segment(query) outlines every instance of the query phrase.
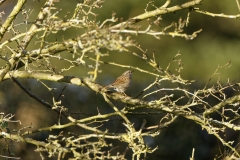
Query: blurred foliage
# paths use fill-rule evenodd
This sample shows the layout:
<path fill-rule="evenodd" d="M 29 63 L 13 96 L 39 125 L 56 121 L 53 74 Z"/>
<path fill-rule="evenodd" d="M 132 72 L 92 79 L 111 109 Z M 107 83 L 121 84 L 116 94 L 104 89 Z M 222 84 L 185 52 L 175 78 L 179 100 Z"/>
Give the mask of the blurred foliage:
<path fill-rule="evenodd" d="M 147 54 L 151 56 L 154 52 L 157 61 L 159 62 L 161 67 L 165 69 L 178 52 L 181 54 L 181 60 L 184 65 L 181 74 L 184 79 L 197 80 L 191 85 L 189 90 L 201 88 L 206 84 L 218 66 L 221 66 L 231 61 L 231 68 L 221 69 L 221 81 L 225 83 L 228 81 L 239 80 L 239 72 L 240 31 L 239 33 L 240 24 L 239 20 L 213 17 L 192 12 L 190 18 L 190 23 L 185 30 L 186 34 L 203 28 L 203 30 L 194 40 L 188 41 L 183 38 L 166 36 L 161 36 L 160 41 L 149 35 L 141 35 L 134 37 L 136 41 L 142 48 L 147 50 Z M 189 159 L 192 153 L 192 148 L 195 148 L 195 159 L 214 159 L 215 156 L 220 153 L 219 141 L 211 135 L 210 135 L 195 123 L 179 117 L 179 119 L 162 131 L 160 136 L 154 138 L 150 137 L 145 139 L 150 146 L 160 148 L 154 153 L 147 156 L 150 159 Z M 15 113 L 15 120 L 21 120 L 22 125 L 8 126 L 18 129 L 27 125 L 37 128 L 52 125 L 58 117 L 52 111 L 39 106 L 39 104 L 26 94 L 10 81 L 0 83 L 0 92 L 1 112 L 10 113 Z M 67 87 L 62 98 L 62 106 L 68 106 L 69 112 L 73 113 L 73 117 L 79 119 L 97 114 L 100 110 L 101 114 L 108 113 L 112 110 L 103 99 L 101 95 L 93 92 L 86 88 L 67 84 L 52 82 L 44 82 L 53 88 L 56 98 L 65 86 Z M 116 13 L 116 17 L 123 21 L 143 13 L 148 1 L 130 0 L 106 0 L 101 9 L 96 10 L 97 15 L 96 19 L 100 22 L 111 17 L 112 13 Z M 235 14 L 239 12 L 234 2 L 212 0 L 212 1 L 202 1 L 201 9 L 211 12 L 230 14 Z M 125 52 L 105 51 L 115 56 L 101 58 L 104 61 L 113 61 L 122 64 L 127 64 L 144 69 L 150 68 L 144 61 L 140 60 Z M 103 85 L 107 85 L 126 69 L 102 64 L 99 70 L 103 71 L 98 76 L 96 82 Z M 154 81 L 154 78 L 144 73 L 137 72 L 133 74 L 133 85 L 129 88 L 128 93 L 133 97 L 148 85 Z M 21 80 L 22 83 L 27 86 L 33 91 L 37 91 L 38 96 L 47 101 L 51 101 L 51 95 L 45 93 L 48 91 L 40 85 L 37 80 Z M 20 156 L 24 159 L 40 159 L 39 155 L 32 151 L 35 149 L 25 144 L 15 145 L 15 154 Z M 164 28 L 173 22 L 177 22 L 181 16 L 184 20 L 187 15 L 187 9 L 173 13 L 163 15 L 160 27 Z M 141 127 L 142 119 L 146 119 L 148 123 L 157 124 L 162 115 L 140 116 L 131 115 L 129 118 L 136 128 Z M 59 32 L 48 39 L 50 41 L 55 41 L 69 38 L 84 32 L 75 28 Z M 57 16 L 65 16 L 68 12 L 72 13 L 75 6 L 78 1 L 74 0 L 66 1 L 62 0 L 61 3 L 56 3 L 56 7 L 62 8 L 62 12 Z M 102 128 L 111 129 L 111 132 L 123 132 L 125 128 L 121 125 L 122 121 L 116 117 L 110 122 L 103 125 Z M 24 7 L 34 9 L 29 20 L 35 20 L 38 12 L 44 3 L 44 1 L 31 0 Z M 72 75 L 78 77 L 86 76 L 90 69 L 78 67 L 62 73 L 65 75 Z M 15 0 L 9 0 L 0 7 L 6 13 L 2 19 L 3 23 L 15 4 Z M 62 68 L 67 67 L 68 63 L 52 60 L 51 63 L 57 70 L 60 64 Z M 79 130 L 76 131 L 77 127 L 72 127 L 64 130 L 64 134 L 70 132 L 86 134 L 85 131 Z M 32 136 L 38 139 L 45 140 L 48 136 L 48 132 L 42 132 Z M 229 132 L 228 140 L 239 139 L 239 134 Z M 22 24 L 24 15 L 20 15 L 14 22 Z M 185 2 L 185 0 L 173 0 L 171 5 L 176 5 Z M 162 0 L 153 2 L 155 6 L 160 6 L 166 1 Z M 5 142 L 1 142 L 0 154 L 4 154 L 4 147 Z M 121 146 L 116 142 L 112 141 L 114 145 L 120 147 L 124 151 L 125 146 Z M 216 83 L 218 76 L 212 79 L 211 83 Z M 35 43 L 30 43 L 29 49 L 34 48 Z M 12 36 L 7 34 L 3 39 L 7 39 Z M 167 82 L 163 82 L 160 86 L 167 86 Z M 144 24 L 140 23 L 136 25 L 148 27 Z M 114 102 L 121 107 L 124 106 L 118 102 Z M 146 10 L 152 10 L 156 8 L 150 7 Z M 69 53 L 66 58 L 73 57 Z M 174 70 L 175 66 L 172 66 L 172 72 L 176 72 Z M 0 66 L 6 64 L 3 60 Z M 163 95 L 163 93 L 159 93 L 155 96 Z M 57 135 L 61 131 L 55 131 Z M 27 28 L 20 28 L 23 31 Z M 232 95 L 231 91 L 228 95 Z"/>
<path fill-rule="evenodd" d="M 187 28 L 185 28 L 185 32 L 188 33 L 202 28 L 203 32 L 196 39 L 189 41 L 177 37 L 173 39 L 168 36 L 161 36 L 161 40 L 156 40 L 153 36 L 145 35 L 136 36 L 136 41 L 144 48 L 148 50 L 148 54 L 152 54 L 153 50 L 155 50 L 155 55 L 163 68 L 167 66 L 170 60 L 179 52 L 181 55 L 184 68 L 182 74 L 185 79 L 194 79 L 199 81 L 195 82 L 202 84 L 208 80 L 217 67 L 219 65 L 223 65 L 231 61 L 232 67 L 229 68 L 221 74 L 221 78 L 225 81 L 229 78 L 236 81 L 239 77 L 238 69 L 240 64 L 238 58 L 240 39 L 239 41 L 240 34 L 239 30 L 240 24 L 238 20 L 213 17 L 208 16 L 196 13 L 192 13 L 190 18 L 191 20 Z M 139 0 L 130 0 L 114 1 L 106 0 L 101 9 L 97 9 L 96 12 L 99 15 L 95 18 L 100 22 L 107 18 L 111 18 L 111 14 L 116 13 L 117 18 L 124 20 L 137 15 L 143 13 L 148 1 L 139 3 Z M 203 9 L 213 12 L 218 13 L 233 14 L 238 12 L 236 5 L 227 1 L 224 1 L 220 3 L 216 0 L 211 1 L 203 1 L 201 7 Z M 179 17 L 186 18 L 187 10 L 185 10 L 174 13 L 167 14 L 162 16 L 163 20 L 160 26 L 165 27 L 169 25 L 173 22 L 178 22 Z M 125 62 L 126 65 L 130 62 L 135 66 L 138 66 L 140 62 L 128 54 L 122 53 L 114 53 L 117 60 L 121 63 Z M 61 3 L 57 3 L 56 7 L 62 8 L 62 12 L 60 12 L 59 16 L 63 16 L 74 11 L 70 8 L 74 8 L 77 1 L 73 3 L 70 1 L 62 1 Z M 53 41 L 64 38 L 67 39 L 72 36 L 78 34 L 78 30 L 74 29 L 70 29 L 59 33 L 52 38 Z M 30 19 L 34 20 L 37 12 L 40 8 L 38 7 L 43 5 L 44 1 L 30 1 L 26 4 L 26 8 L 34 8 L 34 12 L 32 12 Z M 115 72 L 119 68 L 112 68 L 108 73 L 104 72 L 101 74 L 108 74 L 114 76 L 119 75 L 123 71 Z M 2 8 L 10 7 L 14 4 L 15 0 L 8 0 L 9 6 L 2 6 Z M 161 6 L 165 1 L 154 1 L 155 6 Z M 77 73 L 74 69 L 69 73 L 78 76 L 83 74 Z M 173 1 L 172 6 L 186 1 L 182 0 L 180 1 Z M 144 78 L 140 75 L 135 75 L 136 80 Z M 21 18 L 17 18 L 15 22 L 21 22 Z M 102 66 L 104 71 L 109 66 Z M 149 7 L 148 11 L 154 9 L 153 7 Z M 105 58 L 109 61 L 109 56 Z M 31 43 L 30 47 L 35 44 Z M 142 26 L 140 22 L 139 26 Z"/>

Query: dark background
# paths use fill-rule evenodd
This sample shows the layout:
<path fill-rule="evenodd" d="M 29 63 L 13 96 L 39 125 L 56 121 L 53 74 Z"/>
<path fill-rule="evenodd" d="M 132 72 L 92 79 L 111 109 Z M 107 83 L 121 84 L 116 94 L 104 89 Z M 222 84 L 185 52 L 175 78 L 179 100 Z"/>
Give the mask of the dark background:
<path fill-rule="evenodd" d="M 223 65 L 231 61 L 231 67 L 226 69 L 224 68 L 219 71 L 222 84 L 229 81 L 239 81 L 239 72 L 240 62 L 239 58 L 240 42 L 240 24 L 239 19 L 233 19 L 214 17 L 192 12 L 190 18 L 190 22 L 184 31 L 189 34 L 202 28 L 202 32 L 193 40 L 186 40 L 180 37 L 162 36 L 160 40 L 154 38 L 148 35 L 133 36 L 143 49 L 147 49 L 150 56 L 154 50 L 157 60 L 162 68 L 166 68 L 168 64 L 179 51 L 184 68 L 181 72 L 182 79 L 196 80 L 193 84 L 189 86 L 189 90 L 197 90 L 203 88 L 219 65 Z M 195 148 L 195 159 L 212 159 L 221 155 L 225 151 L 221 144 L 214 136 L 210 135 L 197 124 L 181 117 L 176 121 L 163 130 L 160 135 L 154 138 L 148 137 L 144 140 L 152 147 L 158 146 L 159 149 L 152 154 L 148 154 L 149 159 L 189 159 L 192 154 L 192 149 Z M 10 124 L 11 129 L 18 129 L 28 125 L 33 124 L 35 128 L 45 127 L 56 123 L 57 117 L 56 113 L 46 108 L 29 97 L 10 80 L 0 83 L 0 112 L 15 114 L 15 119 L 21 120 L 22 125 L 16 124 Z M 95 93 L 85 87 L 49 82 L 44 82 L 55 89 L 54 93 L 57 98 L 63 87 L 67 85 L 67 89 L 64 92 L 64 96 L 61 100 L 63 105 L 68 108 L 70 112 L 77 112 L 82 111 L 87 114 L 74 115 L 75 118 L 83 118 L 88 116 L 88 114 L 98 114 L 98 108 L 102 114 L 111 112 L 112 110 L 104 101 L 101 95 Z M 147 1 L 132 0 L 106 0 L 102 8 L 96 11 L 98 15 L 96 19 L 101 22 L 110 17 L 114 11 L 118 18 L 125 20 L 143 13 L 146 7 Z M 221 1 L 213 0 L 211 1 L 203 1 L 199 8 L 214 13 L 239 14 L 235 1 Z M 102 58 L 103 61 L 113 61 L 120 64 L 130 65 L 152 71 L 153 70 L 142 61 L 125 52 L 109 52 L 111 56 Z M 127 92 L 132 96 L 138 95 L 140 91 L 155 80 L 155 78 L 140 72 L 135 71 L 133 75 L 133 84 Z M 127 69 L 114 66 L 106 65 L 101 65 L 100 68 L 103 72 L 99 74 L 96 82 L 103 85 L 108 84 Z M 38 81 L 29 79 L 22 79 L 21 82 L 39 96 L 49 102 L 52 101 L 51 95 Z M 18 143 L 14 143 L 15 151 L 16 155 L 23 157 L 23 159 L 34 159 L 39 156 L 38 153 L 31 151 L 32 145 Z M 143 119 L 147 119 L 147 126 L 157 125 L 162 116 L 161 115 L 149 116 L 128 116 L 138 129 Z M 161 25 L 164 27 L 178 21 L 179 17 L 186 18 L 188 10 L 183 10 L 175 13 L 170 13 L 162 16 Z M 62 1 L 55 6 L 63 9 L 59 16 L 64 15 L 68 12 L 72 13 L 77 1 L 71 0 L 69 1 Z M 70 29 L 52 36 L 52 39 L 60 38 L 68 39 L 84 32 L 76 29 Z M 34 9 L 29 20 L 36 18 L 38 12 L 43 5 L 43 1 L 28 1 L 26 8 Z M 117 117 L 112 121 L 106 124 L 102 127 L 109 128 L 113 131 L 118 132 L 124 131 L 121 124 L 123 122 Z M 87 76 L 88 69 L 80 66 L 78 66 L 63 74 L 81 77 Z M 2 24 L 17 1 L 13 0 L 8 0 L 0 9 L 5 11 L 5 17 L 2 18 Z M 227 129 L 225 139 L 239 142 L 239 133 Z M 39 140 L 46 139 L 50 133 L 44 132 L 33 135 L 34 138 Z M 69 132 L 68 131 L 81 134 L 86 133 L 78 128 L 71 127 L 65 133 Z M 60 65 L 63 69 L 65 64 L 58 61 L 54 61 L 56 68 Z M 23 17 L 20 14 L 14 23 L 19 23 L 23 21 Z M 182 3 L 187 1 L 182 0 L 172 2 L 171 6 Z M 145 21 L 137 25 L 142 26 L 144 31 L 148 23 Z M 210 86 L 215 83 L 219 77 L 215 76 L 211 81 Z M 165 1 L 154 2 L 155 6 L 161 6 Z M 36 45 L 32 42 L 28 49 L 36 49 Z M 113 142 L 114 144 L 119 145 L 120 150 L 126 148 L 120 144 Z M 11 33 L 5 36 L 3 41 L 11 37 Z M 122 107 L 122 103 L 114 102 L 118 107 Z M 170 85 L 164 82 L 160 85 L 163 87 Z M 4 141 L 2 140 L 0 149 L 4 148 Z M 57 134 L 61 131 L 55 131 L 50 134 Z M 173 74 L 176 66 L 171 67 Z M 218 102 L 210 101 L 209 103 L 214 104 Z M 150 6 L 149 11 L 155 9 Z M 169 86 L 176 87 L 176 83 Z M 63 118 L 62 123 L 67 122 Z M 160 32 L 162 27 L 158 27 Z M 6 63 L 1 63 L 2 67 Z M 232 93 L 233 92 L 229 92 L 229 97 Z M 157 97 L 151 97 L 153 100 Z M 22 32 L 25 30 L 24 26 Z"/>

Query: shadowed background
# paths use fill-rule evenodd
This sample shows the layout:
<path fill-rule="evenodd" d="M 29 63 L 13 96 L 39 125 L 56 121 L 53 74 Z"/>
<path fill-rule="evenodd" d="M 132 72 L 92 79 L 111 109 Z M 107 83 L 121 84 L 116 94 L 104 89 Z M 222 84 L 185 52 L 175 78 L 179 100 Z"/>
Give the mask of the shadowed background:
<path fill-rule="evenodd" d="M 177 53 L 181 54 L 180 58 L 184 68 L 181 72 L 182 79 L 197 80 L 188 88 L 191 91 L 203 88 L 211 76 L 219 65 L 223 65 L 231 61 L 231 67 L 226 69 L 224 68 L 219 71 L 222 83 L 229 81 L 239 81 L 239 69 L 240 31 L 239 33 L 240 24 L 239 19 L 231 19 L 214 17 L 192 12 L 190 18 L 190 22 L 184 31 L 189 34 L 202 28 L 202 32 L 194 40 L 188 41 L 183 38 L 167 36 L 161 36 L 160 40 L 147 35 L 132 36 L 136 41 L 151 56 L 154 51 L 156 58 L 162 68 L 166 68 L 169 63 Z M 149 137 L 144 140 L 152 147 L 158 146 L 159 149 L 152 154 L 148 155 L 149 159 L 189 159 L 192 153 L 192 148 L 195 148 L 195 159 L 212 159 L 223 152 L 219 150 L 219 142 L 214 136 L 208 135 L 206 131 L 202 130 L 200 126 L 190 121 L 180 117 L 175 122 L 161 132 L 160 136 L 153 138 Z M 0 83 L 0 100 L 1 104 L 0 111 L 6 113 L 11 113 L 15 114 L 15 119 L 22 121 L 22 127 L 18 124 L 10 124 L 14 128 L 21 128 L 28 125 L 33 124 L 35 128 L 44 127 L 55 124 L 58 117 L 55 112 L 46 108 L 29 97 L 10 80 Z M 55 98 L 59 95 L 64 86 L 68 85 L 61 98 L 63 105 L 68 108 L 70 113 L 79 112 L 73 116 L 78 119 L 97 114 L 99 110 L 102 114 L 111 112 L 112 110 L 103 99 L 101 95 L 97 94 L 85 87 L 81 87 L 65 84 L 46 82 L 50 87 L 55 88 L 54 92 Z M 136 0 L 114 0 L 116 1 L 106 0 L 102 8 L 95 11 L 99 15 L 95 18 L 102 23 L 106 18 L 111 18 L 112 13 L 116 13 L 116 17 L 124 21 L 143 13 L 146 6 L 147 2 Z M 153 71 L 145 62 L 125 52 L 107 52 L 111 55 L 100 60 L 114 62 L 121 64 L 133 66 Z M 202 5 L 198 5 L 200 9 L 215 13 L 235 14 L 239 13 L 238 9 L 234 1 L 231 2 L 227 1 L 220 2 L 216 0 L 210 1 L 203 1 Z M 133 97 L 137 95 L 147 86 L 155 80 L 155 78 L 140 72 L 134 70 L 133 77 L 133 82 L 127 93 Z M 110 83 L 127 69 L 109 65 L 103 64 L 99 67 L 102 71 L 98 77 L 96 82 L 105 86 Z M 24 79 L 20 81 L 33 92 L 48 102 L 52 102 L 51 94 L 36 80 Z M 162 16 L 161 27 L 155 29 L 161 30 L 173 22 L 178 22 L 178 18 L 186 19 L 188 10 L 183 10 L 175 13 L 170 13 Z M 130 115 L 130 119 L 134 124 L 139 129 L 144 118 L 147 120 L 147 126 L 156 125 L 163 116 L 159 115 L 141 116 L 139 115 Z M 21 156 L 25 159 L 34 158 L 39 155 L 35 152 L 31 152 L 31 145 L 16 143 L 15 146 L 16 155 Z M 53 41 L 71 38 L 84 32 L 74 29 L 70 29 L 52 36 L 48 39 Z M 114 132 L 124 132 L 121 119 L 117 117 L 109 122 L 104 124 L 103 129 L 107 128 Z M 77 1 L 72 0 L 70 1 L 62 1 L 55 6 L 63 9 L 59 16 L 64 15 L 68 12 L 72 13 Z M 80 66 L 63 73 L 65 75 L 72 75 L 78 77 L 86 77 L 90 69 Z M 34 9 L 30 19 L 34 20 L 44 1 L 27 1 L 26 8 Z M 9 0 L 0 7 L 6 13 L 2 20 L 2 24 L 15 4 L 15 0 Z M 226 134 L 227 139 L 231 140 L 238 141 L 239 135 L 235 132 L 228 131 Z M 53 61 L 52 63 L 57 69 L 67 67 L 67 63 L 59 61 Z M 45 132 L 32 135 L 38 139 L 46 139 L 50 133 Z M 82 134 L 87 132 L 71 127 L 63 133 L 72 132 Z M 161 83 L 161 87 L 177 87 L 176 84 Z M 143 26 L 142 30 L 146 29 L 148 23 L 145 21 L 136 25 Z M 163 96 L 162 92 L 148 98 L 155 99 Z M 22 14 L 14 22 L 19 23 L 23 21 Z M 154 2 L 155 6 L 161 6 L 165 1 Z M 27 49 L 36 49 L 33 41 Z M 187 1 L 173 1 L 171 6 Z M 177 64 L 169 69 L 174 73 L 177 66 Z M 11 37 L 10 33 L 4 37 L 3 41 Z M 114 102 L 120 108 L 124 106 L 118 102 Z M 119 146 L 120 150 L 124 151 L 126 146 Z M 218 77 L 216 76 L 211 82 L 216 83 Z M 152 10 L 155 8 L 150 6 L 147 10 Z M 61 131 L 55 131 L 51 134 L 57 134 Z M 1 145 L 0 149 L 3 150 L 5 145 Z M 63 55 L 70 58 L 73 55 Z M 1 62 L 0 66 L 4 66 L 6 64 Z M 116 146 L 121 145 L 112 141 Z M 63 118 L 62 123 L 67 122 Z M 24 25 L 22 32 L 25 30 Z M 4 140 L 0 142 L 4 144 Z"/>

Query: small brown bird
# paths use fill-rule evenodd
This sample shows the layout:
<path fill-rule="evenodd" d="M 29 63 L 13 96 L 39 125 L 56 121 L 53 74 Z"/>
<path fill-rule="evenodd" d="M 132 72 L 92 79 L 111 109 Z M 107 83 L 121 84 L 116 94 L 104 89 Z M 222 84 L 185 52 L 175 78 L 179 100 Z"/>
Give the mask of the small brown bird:
<path fill-rule="evenodd" d="M 122 93 L 126 95 L 124 92 L 126 91 L 126 89 L 130 86 L 131 82 L 131 76 L 133 71 L 129 70 L 127 71 L 126 71 L 120 76 L 112 83 L 105 87 L 106 88 L 112 88 L 118 92 Z"/>

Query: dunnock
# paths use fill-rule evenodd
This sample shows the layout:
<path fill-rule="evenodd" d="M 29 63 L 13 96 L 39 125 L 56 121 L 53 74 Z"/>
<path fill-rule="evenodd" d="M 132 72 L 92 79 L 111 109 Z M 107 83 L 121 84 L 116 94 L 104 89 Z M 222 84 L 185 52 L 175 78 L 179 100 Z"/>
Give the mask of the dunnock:
<path fill-rule="evenodd" d="M 120 92 L 126 95 L 124 92 L 126 91 L 126 89 L 130 86 L 131 82 L 131 76 L 133 71 L 127 70 L 129 71 L 126 71 L 120 76 L 112 83 L 106 86 L 105 88 L 112 88 L 118 92 Z"/>

